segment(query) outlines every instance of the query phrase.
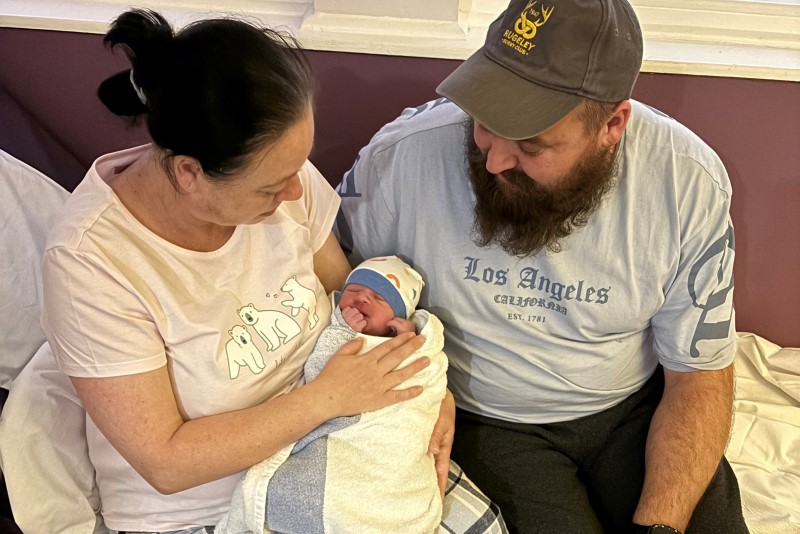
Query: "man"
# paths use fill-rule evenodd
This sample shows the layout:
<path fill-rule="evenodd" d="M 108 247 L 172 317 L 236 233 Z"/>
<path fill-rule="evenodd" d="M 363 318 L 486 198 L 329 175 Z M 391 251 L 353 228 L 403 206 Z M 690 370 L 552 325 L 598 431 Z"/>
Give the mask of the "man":
<path fill-rule="evenodd" d="M 453 458 L 500 508 L 512 531 L 572 533 L 685 532 L 689 534 L 746 532 L 736 478 L 723 455 L 730 429 L 735 328 L 732 302 L 734 242 L 729 212 L 731 189 L 725 169 L 714 152 L 681 124 L 629 98 L 643 58 L 641 32 L 633 10 L 625 0 L 514 0 L 488 31 L 485 44 L 437 88 L 443 98 L 406 112 L 376 134 L 338 188 L 343 202 L 337 232 L 353 263 L 374 255 L 399 254 L 429 281 L 419 304 L 438 315 L 445 325 L 446 351 L 450 359 L 449 384 L 458 406 Z"/>

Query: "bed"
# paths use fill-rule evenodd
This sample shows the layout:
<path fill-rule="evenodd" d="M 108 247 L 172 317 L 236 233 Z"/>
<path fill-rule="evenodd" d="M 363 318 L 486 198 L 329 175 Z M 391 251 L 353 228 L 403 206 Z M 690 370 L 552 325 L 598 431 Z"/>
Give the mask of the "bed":
<path fill-rule="evenodd" d="M 17 523 L 26 534 L 107 532 L 99 515 L 100 503 L 83 437 L 84 413 L 68 380 L 55 369 L 53 358 L 36 319 L 42 306 L 38 267 L 47 229 L 68 193 L 44 175 L 0 149 L 0 267 L 0 385 L 11 391 L 0 416 L 0 463 Z M 753 534 L 778 534 L 800 532 L 800 348 L 780 347 L 753 333 L 738 333 L 733 431 L 726 454 L 739 478 L 745 517 Z"/>
<path fill-rule="evenodd" d="M 739 481 L 745 518 L 752 534 L 800 533 L 800 348 L 782 348 L 752 333 L 738 333 L 735 365 L 736 387 L 735 394 L 733 430 L 726 453 Z"/>

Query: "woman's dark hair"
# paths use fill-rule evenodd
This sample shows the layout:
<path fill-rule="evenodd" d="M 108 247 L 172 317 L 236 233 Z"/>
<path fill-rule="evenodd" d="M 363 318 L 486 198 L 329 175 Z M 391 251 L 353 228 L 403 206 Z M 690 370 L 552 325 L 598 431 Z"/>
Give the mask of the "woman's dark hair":
<path fill-rule="evenodd" d="M 213 19 L 194 22 L 176 33 L 161 15 L 151 10 L 134 9 L 118 16 L 105 36 L 104 43 L 112 48 L 122 44 L 133 67 L 104 81 L 97 92 L 100 99 L 113 113 L 123 116 L 145 115 L 150 138 L 169 156 L 185 155 L 196 158 L 209 178 L 220 181 L 249 163 L 249 157 L 258 149 L 276 140 L 302 117 L 312 97 L 314 84 L 309 62 L 292 37 L 234 19 Z"/>

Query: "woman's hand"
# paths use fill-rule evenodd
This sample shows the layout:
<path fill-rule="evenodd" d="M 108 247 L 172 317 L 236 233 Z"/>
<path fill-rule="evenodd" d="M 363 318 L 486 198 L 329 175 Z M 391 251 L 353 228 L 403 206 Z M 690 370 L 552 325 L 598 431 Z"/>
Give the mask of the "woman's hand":
<path fill-rule="evenodd" d="M 399 364 L 423 345 L 425 338 L 411 333 L 406 333 L 386 341 L 362 355 L 357 354 L 363 343 L 363 339 L 356 339 L 346 344 L 332 356 L 319 375 L 305 387 L 317 389 L 317 396 L 331 411 L 330 417 L 355 415 L 363 412 L 372 411 L 418 396 L 422 391 L 422 386 L 413 386 L 409 388 L 396 390 L 394 388 L 429 365 L 430 361 L 427 357 L 421 357 L 401 369 L 396 369 Z"/>
<path fill-rule="evenodd" d="M 440 409 L 439 417 L 434 427 L 429 446 L 429 450 L 434 456 L 436 469 L 440 492 L 443 498 L 448 477 L 450 455 L 454 438 L 455 422 L 455 402 L 452 394 L 447 388 L 445 396 L 441 404 Z"/>

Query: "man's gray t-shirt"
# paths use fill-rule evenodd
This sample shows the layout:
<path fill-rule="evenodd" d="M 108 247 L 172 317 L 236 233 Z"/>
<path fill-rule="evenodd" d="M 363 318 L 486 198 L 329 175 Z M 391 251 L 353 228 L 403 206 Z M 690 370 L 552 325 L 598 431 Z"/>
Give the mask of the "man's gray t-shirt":
<path fill-rule="evenodd" d="M 495 246 L 479 247 L 472 240 L 474 195 L 470 185 L 465 157 L 466 114 L 448 100 L 438 99 L 404 113 L 376 134 L 337 188 L 343 203 L 335 231 L 353 263 L 369 257 L 391 254 L 402 256 L 427 280 L 419 305 L 437 315 L 445 325 L 445 351 L 450 358 L 449 385 L 460 408 L 495 418 L 525 423 L 543 423 L 570 420 L 608 409 L 639 389 L 660 362 L 665 368 L 680 371 L 721 369 L 731 363 L 734 355 L 733 270 L 733 230 L 729 214 L 731 188 L 725 169 L 716 154 L 694 134 L 674 120 L 633 100 L 633 111 L 618 152 L 618 172 L 615 185 L 586 225 L 562 241 L 561 253 L 542 252 L 520 259 Z"/>

